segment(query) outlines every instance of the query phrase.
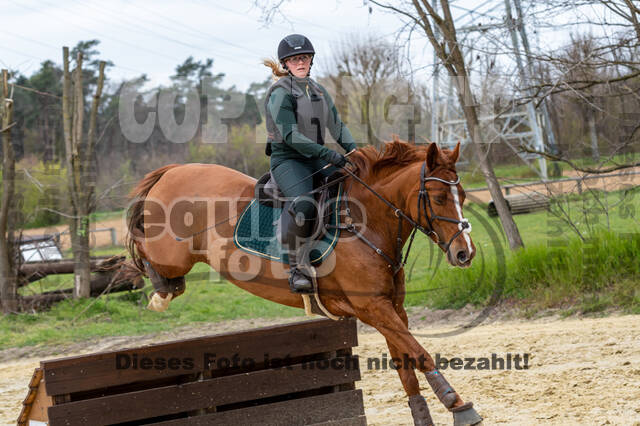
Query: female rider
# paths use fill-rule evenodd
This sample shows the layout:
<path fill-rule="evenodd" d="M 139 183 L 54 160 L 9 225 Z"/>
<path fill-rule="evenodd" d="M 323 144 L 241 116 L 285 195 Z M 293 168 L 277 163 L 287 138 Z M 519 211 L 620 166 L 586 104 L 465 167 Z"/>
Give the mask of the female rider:
<path fill-rule="evenodd" d="M 306 196 L 313 188 L 313 179 L 307 177 L 318 171 L 320 176 L 328 176 L 347 163 L 343 155 L 324 146 L 326 127 L 334 139 L 348 152 L 357 149 L 352 135 L 341 120 L 334 104 L 326 89 L 309 77 L 315 51 L 310 41 L 304 35 L 292 34 L 284 38 L 278 45 L 278 57 L 281 67 L 275 61 L 267 60 L 263 63 L 272 69 L 274 77 L 279 78 L 267 91 L 265 103 L 265 116 L 268 135 L 266 154 L 270 156 L 270 168 L 272 176 L 287 199 L 282 214 L 282 239 L 289 247 L 289 284 L 293 292 L 307 292 L 312 290 L 312 284 L 304 272 L 304 266 L 308 264 L 304 256 L 304 241 L 311 235 L 315 212 L 313 197 Z M 328 169 L 321 170 L 326 164 L 332 164 Z"/>

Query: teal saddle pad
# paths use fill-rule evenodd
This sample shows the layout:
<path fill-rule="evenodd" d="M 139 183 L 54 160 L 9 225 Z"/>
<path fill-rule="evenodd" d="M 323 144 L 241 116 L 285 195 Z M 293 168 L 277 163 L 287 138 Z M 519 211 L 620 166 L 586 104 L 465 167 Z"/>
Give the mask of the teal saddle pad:
<path fill-rule="evenodd" d="M 276 233 L 277 225 L 282 213 L 282 208 L 273 208 L 260 203 L 254 198 L 242 213 L 234 229 L 234 244 L 240 249 L 248 253 L 272 260 L 288 264 L 288 255 L 278 240 Z M 338 241 L 340 230 L 335 228 L 329 229 L 324 228 L 322 237 L 312 242 L 312 246 L 309 257 L 311 262 L 315 264 L 320 262 L 330 254 Z M 329 224 L 337 226 L 339 222 L 338 208 L 342 195 L 342 183 L 338 183 L 337 197 L 330 199 L 331 203 L 326 213 L 329 217 Z"/>

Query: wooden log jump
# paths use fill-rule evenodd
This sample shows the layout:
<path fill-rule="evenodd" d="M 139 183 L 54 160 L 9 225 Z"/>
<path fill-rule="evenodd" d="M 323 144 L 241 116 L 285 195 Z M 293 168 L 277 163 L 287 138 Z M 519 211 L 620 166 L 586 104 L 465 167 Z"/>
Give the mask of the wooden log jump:
<path fill-rule="evenodd" d="M 41 279 L 49 275 L 56 274 L 74 274 L 75 264 L 74 259 L 62 259 L 62 260 L 30 262 L 21 264 L 19 269 L 20 281 L 21 286 Z M 91 272 L 106 272 L 115 269 L 116 265 L 125 262 L 126 256 L 99 256 L 90 258 L 90 268 Z"/>
<path fill-rule="evenodd" d="M 49 426 L 64 425 L 152 424 L 173 425 L 366 425 L 361 390 L 355 390 L 355 381 L 361 380 L 357 356 L 352 356 L 352 347 L 357 346 L 356 319 L 337 321 L 322 319 L 286 325 L 177 341 L 161 344 L 59 359 L 43 361 L 35 372 L 18 421 L 19 426 L 37 421 Z"/>
<path fill-rule="evenodd" d="M 550 200 L 546 195 L 539 193 L 532 192 L 530 193 L 508 195 L 504 197 L 512 214 L 522 214 L 540 210 L 547 210 L 550 206 Z M 493 200 L 491 200 L 488 205 L 488 212 L 489 216 L 497 216 L 497 210 Z"/>
<path fill-rule="evenodd" d="M 103 294 L 123 291 L 140 289 L 144 287 L 145 283 L 140 272 L 123 256 L 108 256 L 91 258 L 91 268 L 90 297 L 97 297 Z M 75 265 L 73 260 L 52 261 L 34 262 L 21 265 L 19 272 L 19 284 L 24 285 L 52 274 L 73 273 Z M 33 295 L 22 296 L 19 301 L 20 310 L 43 310 L 60 301 L 72 297 L 73 288 L 49 291 Z"/>

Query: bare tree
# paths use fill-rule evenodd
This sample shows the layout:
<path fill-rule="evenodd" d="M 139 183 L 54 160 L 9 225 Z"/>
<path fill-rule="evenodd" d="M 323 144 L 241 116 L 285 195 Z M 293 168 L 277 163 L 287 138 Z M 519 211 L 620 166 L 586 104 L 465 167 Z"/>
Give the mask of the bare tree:
<path fill-rule="evenodd" d="M 456 29 L 448 0 L 441 0 L 442 16 L 434 9 L 433 3 L 426 0 L 414 0 L 401 6 L 395 4 L 371 0 L 371 2 L 379 7 L 393 12 L 408 19 L 424 32 L 446 70 L 454 80 L 459 104 L 463 111 L 473 151 L 492 197 L 511 248 L 516 249 L 524 246 L 520 234 L 505 200 L 491 163 L 488 157 L 483 151 L 484 142 L 478 115 L 477 103 L 472 92 L 464 56 L 457 38 Z M 434 26 L 438 29 L 442 36 L 442 40 L 435 35 Z"/>
<path fill-rule="evenodd" d="M 78 53 L 76 60 L 76 67 L 73 73 L 73 84 L 70 69 L 68 47 L 63 47 L 64 82 L 63 89 L 63 123 L 65 143 L 69 194 L 72 213 L 70 221 L 70 230 L 73 254 L 75 259 L 74 280 L 74 297 L 90 297 L 90 252 L 89 239 L 90 221 L 89 214 L 94 211 L 96 206 L 95 195 L 96 179 L 94 150 L 96 141 L 96 119 L 104 82 L 104 70 L 106 62 L 100 62 L 99 73 L 96 90 L 92 101 L 89 119 L 89 128 L 86 140 L 83 136 L 84 108 L 84 100 L 82 78 L 82 69 L 83 57 L 82 53 Z"/>
<path fill-rule="evenodd" d="M 575 170 L 584 173 L 599 174 L 636 167 L 640 164 L 632 157 L 621 158 L 618 154 L 629 154 L 637 148 L 640 127 L 637 111 L 640 104 L 640 63 L 638 56 L 640 44 L 627 38 L 628 32 L 596 37 L 591 33 L 573 35 L 569 44 L 557 50 L 536 56 L 538 68 L 548 70 L 536 87 L 538 100 L 549 96 L 559 106 L 564 118 L 562 126 L 558 125 L 559 131 L 564 134 L 562 138 L 564 144 L 571 143 L 574 155 L 583 153 L 580 128 L 585 124 L 593 160 L 597 164 L 593 167 L 577 164 L 570 149 L 566 149 L 562 154 L 540 152 L 529 147 L 521 147 L 521 151 L 543 155 L 549 159 L 566 163 Z M 597 132 L 596 117 L 601 131 Z M 603 143 L 598 145 L 599 137 Z"/>
<path fill-rule="evenodd" d="M 597 72 L 591 64 L 589 59 L 596 48 L 596 43 L 593 37 L 585 36 L 579 36 L 577 37 L 572 37 L 572 41 L 566 53 L 567 62 L 573 65 L 570 68 L 565 70 L 565 75 L 575 79 L 593 80 L 598 78 Z M 596 97 L 594 92 L 596 88 L 585 88 L 576 98 L 586 122 L 588 123 L 589 136 L 591 145 L 592 158 L 596 163 L 600 161 L 600 155 L 598 147 L 598 140 L 596 126 Z"/>
<path fill-rule="evenodd" d="M 2 70 L 2 75 L 0 91 L 0 133 L 2 137 L 3 159 L 2 177 L 3 187 L 0 209 L 0 296 L 3 313 L 17 312 L 17 274 L 14 267 L 13 256 L 13 236 L 12 227 L 9 220 L 10 211 L 14 204 L 15 178 L 15 159 L 11 139 L 11 129 L 15 123 L 13 121 L 13 99 L 9 98 L 8 83 L 8 70 Z"/>
<path fill-rule="evenodd" d="M 341 116 L 348 122 L 349 118 L 348 114 L 350 110 L 359 112 L 361 121 L 366 127 L 366 135 L 358 135 L 363 140 L 376 146 L 382 143 L 379 130 L 375 128 L 376 116 L 384 115 L 384 111 L 374 111 L 376 106 L 384 106 L 384 100 L 374 99 L 378 95 L 383 95 L 390 83 L 397 81 L 400 77 L 399 72 L 399 57 L 397 49 L 389 43 L 383 40 L 376 40 L 370 36 L 363 37 L 353 34 L 334 46 L 330 69 L 325 70 L 333 87 L 340 89 L 336 98 L 336 105 L 341 111 Z M 339 71 L 337 75 L 331 71 L 335 70 Z"/>
<path fill-rule="evenodd" d="M 592 0 L 587 2 L 593 4 L 600 4 L 602 5 L 619 17 L 628 22 L 628 24 L 633 30 L 639 42 L 640 42 L 640 7 L 637 2 L 637 0 Z"/>
<path fill-rule="evenodd" d="M 620 31 L 607 32 L 601 36 L 597 46 L 592 49 L 588 58 L 589 64 L 596 72 L 592 75 L 568 74 L 560 73 L 552 80 L 541 82 L 533 86 L 534 92 L 532 96 L 540 103 L 549 95 L 571 91 L 580 91 L 599 86 L 608 86 L 613 84 L 635 80 L 640 76 L 640 63 L 638 59 L 640 51 L 640 27 L 638 20 L 640 10 L 636 2 L 629 0 L 540 0 L 539 5 L 544 5 L 543 12 L 538 12 L 551 16 L 560 14 L 575 13 L 574 19 L 587 27 L 594 27 L 620 29 Z M 536 60 L 549 63 L 555 66 L 564 65 L 570 67 L 577 63 L 566 56 L 566 52 L 546 52 L 535 57 Z M 582 11 L 586 10 L 593 12 L 597 7 L 602 11 L 608 10 L 613 13 L 614 21 L 608 20 L 603 16 L 598 16 L 597 20 Z M 547 26 L 558 27 L 557 23 L 547 22 Z"/>
<path fill-rule="evenodd" d="M 400 47 L 383 39 L 371 35 L 361 36 L 355 34 L 343 39 L 332 48 L 332 58 L 327 61 L 326 76 L 321 81 L 336 92 L 336 104 L 343 119 L 349 124 L 351 132 L 357 140 L 378 146 L 385 140 L 392 140 L 394 133 L 409 141 L 413 142 L 429 133 L 429 118 L 430 106 L 424 85 L 413 80 L 403 65 Z"/>

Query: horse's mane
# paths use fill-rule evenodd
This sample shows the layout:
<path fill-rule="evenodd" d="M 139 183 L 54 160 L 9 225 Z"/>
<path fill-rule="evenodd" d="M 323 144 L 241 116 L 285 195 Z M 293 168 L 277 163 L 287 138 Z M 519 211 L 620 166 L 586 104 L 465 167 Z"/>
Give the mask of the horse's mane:
<path fill-rule="evenodd" d="M 360 149 L 355 152 L 349 157 L 349 161 L 355 166 L 357 174 L 362 178 L 371 177 L 389 169 L 390 166 L 405 166 L 412 163 L 425 160 L 428 145 L 425 146 L 412 144 L 401 140 L 395 135 L 393 141 L 384 141 L 384 146 L 379 149 L 373 146 L 367 146 Z"/>

